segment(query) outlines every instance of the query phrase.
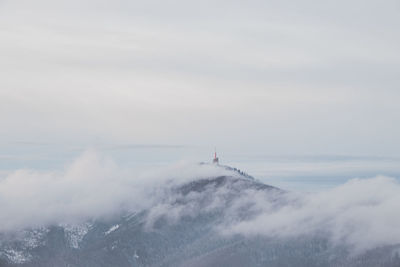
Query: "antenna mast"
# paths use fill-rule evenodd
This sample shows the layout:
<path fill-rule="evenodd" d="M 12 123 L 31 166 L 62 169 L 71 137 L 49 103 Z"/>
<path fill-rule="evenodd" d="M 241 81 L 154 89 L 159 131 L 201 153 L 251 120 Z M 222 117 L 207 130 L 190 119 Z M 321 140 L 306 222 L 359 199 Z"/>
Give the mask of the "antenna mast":
<path fill-rule="evenodd" d="M 219 164 L 219 158 L 217 156 L 216 147 L 215 150 L 213 162 L 215 164 Z"/>

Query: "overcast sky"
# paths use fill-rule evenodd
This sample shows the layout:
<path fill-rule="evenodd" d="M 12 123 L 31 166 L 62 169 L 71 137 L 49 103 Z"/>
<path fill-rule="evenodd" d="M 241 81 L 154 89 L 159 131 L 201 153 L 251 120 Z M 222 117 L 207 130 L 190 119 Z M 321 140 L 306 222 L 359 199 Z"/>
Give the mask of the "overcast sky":
<path fill-rule="evenodd" d="M 196 145 L 281 154 L 311 154 L 400 155 L 400 2 L 388 0 L 282 1 L 217 1 L 57 0 L 0 0 L 0 143 L 27 142 L 92 145 L 96 143 L 129 144 Z"/>

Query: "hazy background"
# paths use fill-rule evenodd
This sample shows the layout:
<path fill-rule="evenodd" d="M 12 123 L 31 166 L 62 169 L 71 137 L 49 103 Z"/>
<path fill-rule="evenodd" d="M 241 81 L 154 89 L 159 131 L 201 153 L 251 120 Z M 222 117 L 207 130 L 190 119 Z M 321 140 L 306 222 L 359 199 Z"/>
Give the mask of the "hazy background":
<path fill-rule="evenodd" d="M 400 173 L 399 160 L 400 108 L 398 104 L 400 79 L 400 3 L 396 1 L 197 1 L 59 0 L 18 1 L 0 0 L 0 177 L 16 169 L 59 169 L 89 148 L 112 157 L 120 164 L 130 166 L 138 165 L 165 164 L 179 160 L 200 161 L 209 160 L 216 145 L 224 162 L 239 167 L 267 182 L 290 188 L 304 187 L 308 190 L 323 180 L 325 186 L 340 183 L 349 178 L 383 174 L 396 176 Z"/>

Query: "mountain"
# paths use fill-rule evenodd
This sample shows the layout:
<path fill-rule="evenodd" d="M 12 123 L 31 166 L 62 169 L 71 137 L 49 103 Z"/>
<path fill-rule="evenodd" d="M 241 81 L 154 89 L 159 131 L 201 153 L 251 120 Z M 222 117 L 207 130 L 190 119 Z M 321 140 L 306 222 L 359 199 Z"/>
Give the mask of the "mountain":
<path fill-rule="evenodd" d="M 376 248 L 360 254 L 354 254 L 345 246 L 333 245 L 325 235 L 314 234 L 283 238 L 258 235 L 243 235 L 229 232 L 230 226 L 255 217 L 260 211 L 255 200 L 260 197 L 267 200 L 272 209 L 281 207 L 296 199 L 286 197 L 287 192 L 260 182 L 240 170 L 222 165 L 230 175 L 203 177 L 167 187 L 153 206 L 146 209 L 133 211 L 124 210 L 112 218 L 99 218 L 74 224 L 59 224 L 13 232 L 1 233 L 0 238 L 0 266 L 42 267 L 53 266 L 77 267 L 106 266 L 185 266 L 190 267 L 211 266 L 364 266 L 400 266 L 400 246 L 388 246 Z"/>

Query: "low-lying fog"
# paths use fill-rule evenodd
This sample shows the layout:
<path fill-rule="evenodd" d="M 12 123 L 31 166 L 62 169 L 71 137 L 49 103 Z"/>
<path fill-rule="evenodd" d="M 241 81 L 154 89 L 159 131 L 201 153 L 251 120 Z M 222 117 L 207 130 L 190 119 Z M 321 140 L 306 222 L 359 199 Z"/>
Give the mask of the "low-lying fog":
<path fill-rule="evenodd" d="M 89 151 L 84 153 L 62 169 L 44 170 L 20 169 L 4 173 L 0 183 L 0 231 L 5 232 L 60 223 L 78 223 L 86 220 L 106 218 L 127 211 L 150 209 L 150 217 L 166 214 L 171 218 L 170 223 L 175 223 L 182 215 L 195 216 L 199 213 L 224 207 L 223 217 L 230 219 L 216 226 L 216 230 L 223 235 L 241 234 L 250 236 L 263 235 L 278 238 L 323 234 L 327 236 L 333 244 L 345 244 L 353 248 L 356 253 L 372 248 L 400 243 L 400 216 L 397 211 L 400 210 L 400 184 L 395 178 L 384 176 L 376 176 L 362 179 L 354 178 L 331 188 L 310 193 L 291 190 L 280 196 L 282 205 L 277 206 L 271 202 L 271 196 L 274 192 L 260 192 L 250 189 L 244 190 L 234 202 L 229 204 L 224 200 L 225 188 L 218 189 L 213 194 L 213 200 L 200 210 L 193 209 L 193 205 L 175 207 L 173 203 L 178 198 L 184 198 L 192 204 L 201 198 L 201 194 L 190 194 L 186 196 L 176 195 L 169 188 L 197 179 L 233 174 L 229 171 L 212 165 L 203 165 L 187 162 L 182 162 L 155 167 L 147 170 L 124 167 L 96 152 Z M 255 215 L 243 220 L 232 220 L 243 207 L 247 207 Z"/>

